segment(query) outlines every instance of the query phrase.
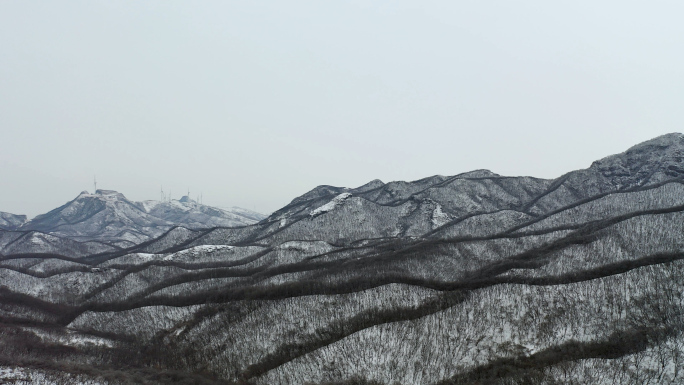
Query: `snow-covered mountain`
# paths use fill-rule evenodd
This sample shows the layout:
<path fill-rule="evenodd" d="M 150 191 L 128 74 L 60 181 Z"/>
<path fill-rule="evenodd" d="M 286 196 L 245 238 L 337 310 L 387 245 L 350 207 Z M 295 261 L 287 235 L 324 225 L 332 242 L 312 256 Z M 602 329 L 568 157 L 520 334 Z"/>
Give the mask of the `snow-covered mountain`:
<path fill-rule="evenodd" d="M 27 217 L 24 215 L 17 215 L 9 213 L 4 212 L 0 212 L 0 230 L 12 230 L 16 229 L 22 225 L 27 221 Z"/>
<path fill-rule="evenodd" d="M 684 176 L 683 165 L 684 137 L 680 134 L 669 134 L 635 146 L 620 154 L 613 155 L 595 162 L 588 169 L 573 171 L 553 180 L 530 177 L 512 177 L 502 176 L 487 170 L 478 170 L 452 176 L 434 176 L 410 182 L 401 181 L 385 183 L 375 180 L 356 188 L 338 187 L 326 185 L 320 186 L 292 200 L 290 204 L 274 212 L 265 220 L 253 226 L 235 229 L 215 229 L 186 239 L 187 245 L 218 244 L 275 244 L 292 240 L 324 240 L 339 245 L 350 245 L 369 239 L 422 238 L 456 236 L 469 227 L 476 216 L 489 215 L 488 231 L 493 232 L 551 212 L 565 206 L 601 195 L 652 185 Z M 157 246 L 153 240 L 141 250 L 163 250 L 169 245 L 164 237 Z"/>
<path fill-rule="evenodd" d="M 217 208 L 200 204 L 186 196 L 178 200 L 165 201 L 163 202 L 150 200 L 136 203 L 138 207 L 148 214 L 158 218 L 190 228 L 195 229 L 215 227 L 231 227 L 251 225 L 267 217 L 252 211 L 235 207 L 228 209 Z"/>
<path fill-rule="evenodd" d="M 552 180 L 523 177 L 506 177 L 484 170 L 450 176 L 435 176 L 411 182 L 372 182 L 357 188 L 318 186 L 263 220 L 250 226 L 203 229 L 177 227 L 131 248 L 108 250 L 95 241 L 69 245 L 42 233 L 0 232 L 0 246 L 14 251 L 0 255 L 0 379 L 19 379 L 25 382 L 84 383 L 307 384 L 437 384 L 684 384 L 684 362 L 684 178 L 684 135 L 670 133 Z M 110 203 L 87 196 L 72 210 L 64 207 L 54 215 L 55 228 L 68 227 L 66 220 L 87 221 L 79 211 L 95 212 L 93 217 L 109 215 L 107 209 L 84 209 L 110 204 L 123 213 L 116 216 L 138 224 L 146 218 L 192 221 L 208 213 L 189 201 L 167 204 L 125 202 L 108 192 Z M 25 254 L 23 239 L 41 246 L 43 254 Z"/>
<path fill-rule="evenodd" d="M 118 242 L 131 243 L 138 243 L 159 235 L 174 225 L 162 219 L 149 215 L 138 207 L 135 203 L 130 201 L 122 194 L 115 191 L 105 190 L 98 190 L 93 194 L 84 191 L 73 200 L 45 214 L 40 215 L 32 219 L 22 226 L 19 230 L 31 230 L 79 240 L 91 240 L 95 239 Z"/>
<path fill-rule="evenodd" d="M 60 237 L 65 237 L 80 241 L 105 241 L 117 246 L 128 247 L 157 237 L 176 226 L 186 227 L 192 229 L 209 228 L 223 226 L 228 227 L 250 225 L 264 218 L 263 215 L 242 209 L 225 210 L 199 204 L 185 197 L 178 201 L 174 200 L 165 202 L 152 201 L 136 202 L 128 200 L 122 193 L 109 190 L 98 190 L 93 194 L 84 191 L 73 200 L 45 214 L 40 215 L 14 229 L 22 231 L 36 231 Z"/>

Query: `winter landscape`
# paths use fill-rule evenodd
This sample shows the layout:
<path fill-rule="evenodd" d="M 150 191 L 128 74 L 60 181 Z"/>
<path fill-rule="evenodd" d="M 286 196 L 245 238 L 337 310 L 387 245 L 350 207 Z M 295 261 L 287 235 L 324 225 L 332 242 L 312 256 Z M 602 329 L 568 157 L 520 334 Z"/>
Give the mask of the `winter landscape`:
<path fill-rule="evenodd" d="M 555 179 L 501 176 L 485 169 L 452 176 L 437 175 L 410 182 L 372 181 L 355 188 L 320 185 L 267 217 L 245 209 L 219 210 L 191 200 L 134 202 L 115 191 L 82 192 L 73 201 L 29 221 L 25 215 L 0 214 L 0 382 L 16 384 L 375 384 L 684 384 L 684 134 L 673 133 L 652 139 Z"/>

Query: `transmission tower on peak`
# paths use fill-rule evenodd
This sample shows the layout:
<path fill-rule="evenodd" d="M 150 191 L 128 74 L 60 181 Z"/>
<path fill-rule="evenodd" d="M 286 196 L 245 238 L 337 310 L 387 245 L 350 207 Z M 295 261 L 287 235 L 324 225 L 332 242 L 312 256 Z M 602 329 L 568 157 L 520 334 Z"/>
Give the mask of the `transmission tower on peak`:
<path fill-rule="evenodd" d="M 93 194 L 96 194 L 97 190 L 97 184 L 96 177 L 94 174 L 94 190 Z"/>

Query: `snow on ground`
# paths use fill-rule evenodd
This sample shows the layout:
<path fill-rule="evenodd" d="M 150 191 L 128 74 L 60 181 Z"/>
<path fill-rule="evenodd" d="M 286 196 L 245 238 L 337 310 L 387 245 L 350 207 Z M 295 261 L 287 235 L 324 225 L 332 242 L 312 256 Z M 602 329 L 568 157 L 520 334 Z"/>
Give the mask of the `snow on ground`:
<path fill-rule="evenodd" d="M 30 378 L 25 372 L 24 368 L 0 367 L 0 382 L 5 383 L 12 383 L 16 381 L 26 381 Z"/>
<path fill-rule="evenodd" d="M 145 212 L 148 213 L 156 207 L 162 203 L 163 202 L 152 200 L 148 200 L 144 201 L 138 202 L 142 207 Z"/>
<path fill-rule="evenodd" d="M 324 250 L 328 251 L 334 249 L 330 244 L 324 241 L 290 241 L 282 243 L 277 248 L 284 249 L 307 250 Z"/>
<path fill-rule="evenodd" d="M 110 348 L 114 346 L 114 341 L 107 339 L 78 333 L 71 331 L 65 334 L 63 333 L 54 333 L 32 328 L 28 330 L 40 338 L 45 342 L 50 343 L 76 347 L 83 346 L 102 346 Z"/>
<path fill-rule="evenodd" d="M 342 193 L 334 198 L 329 202 L 324 205 L 319 207 L 315 210 L 311 211 L 310 216 L 315 216 L 323 213 L 328 212 L 334 209 L 338 206 L 342 204 L 346 200 L 353 195 L 350 193 Z"/>
<path fill-rule="evenodd" d="M 432 222 L 434 226 L 435 227 L 439 227 L 447 223 L 450 219 L 449 215 L 443 212 L 442 209 L 441 205 L 437 204 L 435 209 L 433 210 L 432 217 Z"/>
<path fill-rule="evenodd" d="M 100 264 L 100 266 L 105 267 L 112 265 L 125 264 L 132 264 L 134 265 L 143 263 L 159 258 L 159 256 L 155 254 L 147 253 L 130 253 L 117 258 L 111 259 Z"/>
<path fill-rule="evenodd" d="M 184 257 L 192 257 L 208 253 L 212 253 L 218 251 L 226 250 L 230 250 L 234 249 L 234 246 L 224 245 L 200 245 L 198 246 L 192 247 L 167 256 L 162 259 L 165 260 L 170 260 L 181 259 Z"/>
<path fill-rule="evenodd" d="M 166 261 L 175 260 L 190 260 L 195 259 L 198 257 L 205 257 L 209 254 L 221 251 L 226 251 L 234 249 L 234 246 L 224 245 L 200 245 L 185 249 L 175 253 L 164 255 L 165 254 L 136 253 L 128 254 L 105 262 L 101 264 L 102 267 L 106 267 L 111 265 L 128 264 L 140 264 L 154 260 L 162 260 Z"/>
<path fill-rule="evenodd" d="M 77 375 L 65 374 L 50 370 L 44 370 L 31 368 L 13 367 L 6 367 L 0 366 L 0 384 L 29 385 L 61 385 L 67 383 L 86 385 L 101 385 L 110 384 L 110 382 L 98 377 L 91 377 L 84 375 Z"/>

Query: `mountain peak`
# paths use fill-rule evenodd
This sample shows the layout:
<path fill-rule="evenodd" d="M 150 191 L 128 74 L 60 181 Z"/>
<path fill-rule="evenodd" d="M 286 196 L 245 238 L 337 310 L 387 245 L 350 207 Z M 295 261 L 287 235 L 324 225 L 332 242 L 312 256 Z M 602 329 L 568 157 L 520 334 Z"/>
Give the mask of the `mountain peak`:
<path fill-rule="evenodd" d="M 180 199 L 166 202 L 153 201 L 135 202 L 128 200 L 122 193 L 112 190 L 97 189 L 94 194 L 84 191 L 71 201 L 49 212 L 38 216 L 29 222 L 19 217 L 12 217 L 12 221 L 19 224 L 23 230 L 33 230 L 57 235 L 82 239 L 102 239 L 125 243 L 125 246 L 138 243 L 160 235 L 176 224 L 190 228 L 230 227 L 250 225 L 263 219 L 263 215 L 238 209 L 224 210 L 198 204 L 187 195 Z M 0 217 L 0 229 L 3 228 L 3 222 L 11 222 Z M 4 228 L 12 228 L 7 223 Z"/>
<path fill-rule="evenodd" d="M 491 171 L 487 169 L 478 169 L 476 170 L 475 170 L 459 174 L 458 177 L 469 178 L 476 178 L 495 177 L 499 177 L 500 175 Z"/>
<path fill-rule="evenodd" d="M 107 190 L 100 189 L 96 190 L 95 195 L 105 196 L 106 197 L 110 197 L 125 198 L 123 194 L 118 192 L 114 190 Z"/>
<path fill-rule="evenodd" d="M 612 157 L 619 156 L 632 156 L 640 154 L 647 154 L 650 158 L 667 157 L 672 155 L 677 152 L 681 153 L 684 148 L 684 134 L 678 133 L 669 133 L 638 144 L 631 147 L 624 152 L 620 154 L 613 155 Z"/>
<path fill-rule="evenodd" d="M 590 168 L 599 171 L 603 176 L 611 179 L 623 186 L 636 185 L 642 185 L 646 183 L 653 183 L 667 179 L 684 176 L 684 135 L 680 133 L 670 133 L 638 144 L 621 153 L 609 156 L 593 163 Z"/>
<path fill-rule="evenodd" d="M 382 186 L 386 184 L 379 179 L 375 179 L 365 184 L 354 189 L 352 189 L 356 192 L 363 192 L 377 188 Z"/>
<path fill-rule="evenodd" d="M 684 146 L 684 134 L 675 132 L 662 135 L 644 142 L 638 144 L 629 148 L 626 152 L 629 152 L 643 149 L 647 149 L 666 148 L 672 146 Z"/>
<path fill-rule="evenodd" d="M 180 198 L 179 202 L 186 203 L 190 203 L 190 202 L 194 203 L 195 201 L 190 198 L 190 197 L 186 195 Z"/>
<path fill-rule="evenodd" d="M 18 228 L 22 225 L 27 221 L 27 215 L 18 215 L 4 212 L 0 212 L 0 230 L 13 230 Z"/>

